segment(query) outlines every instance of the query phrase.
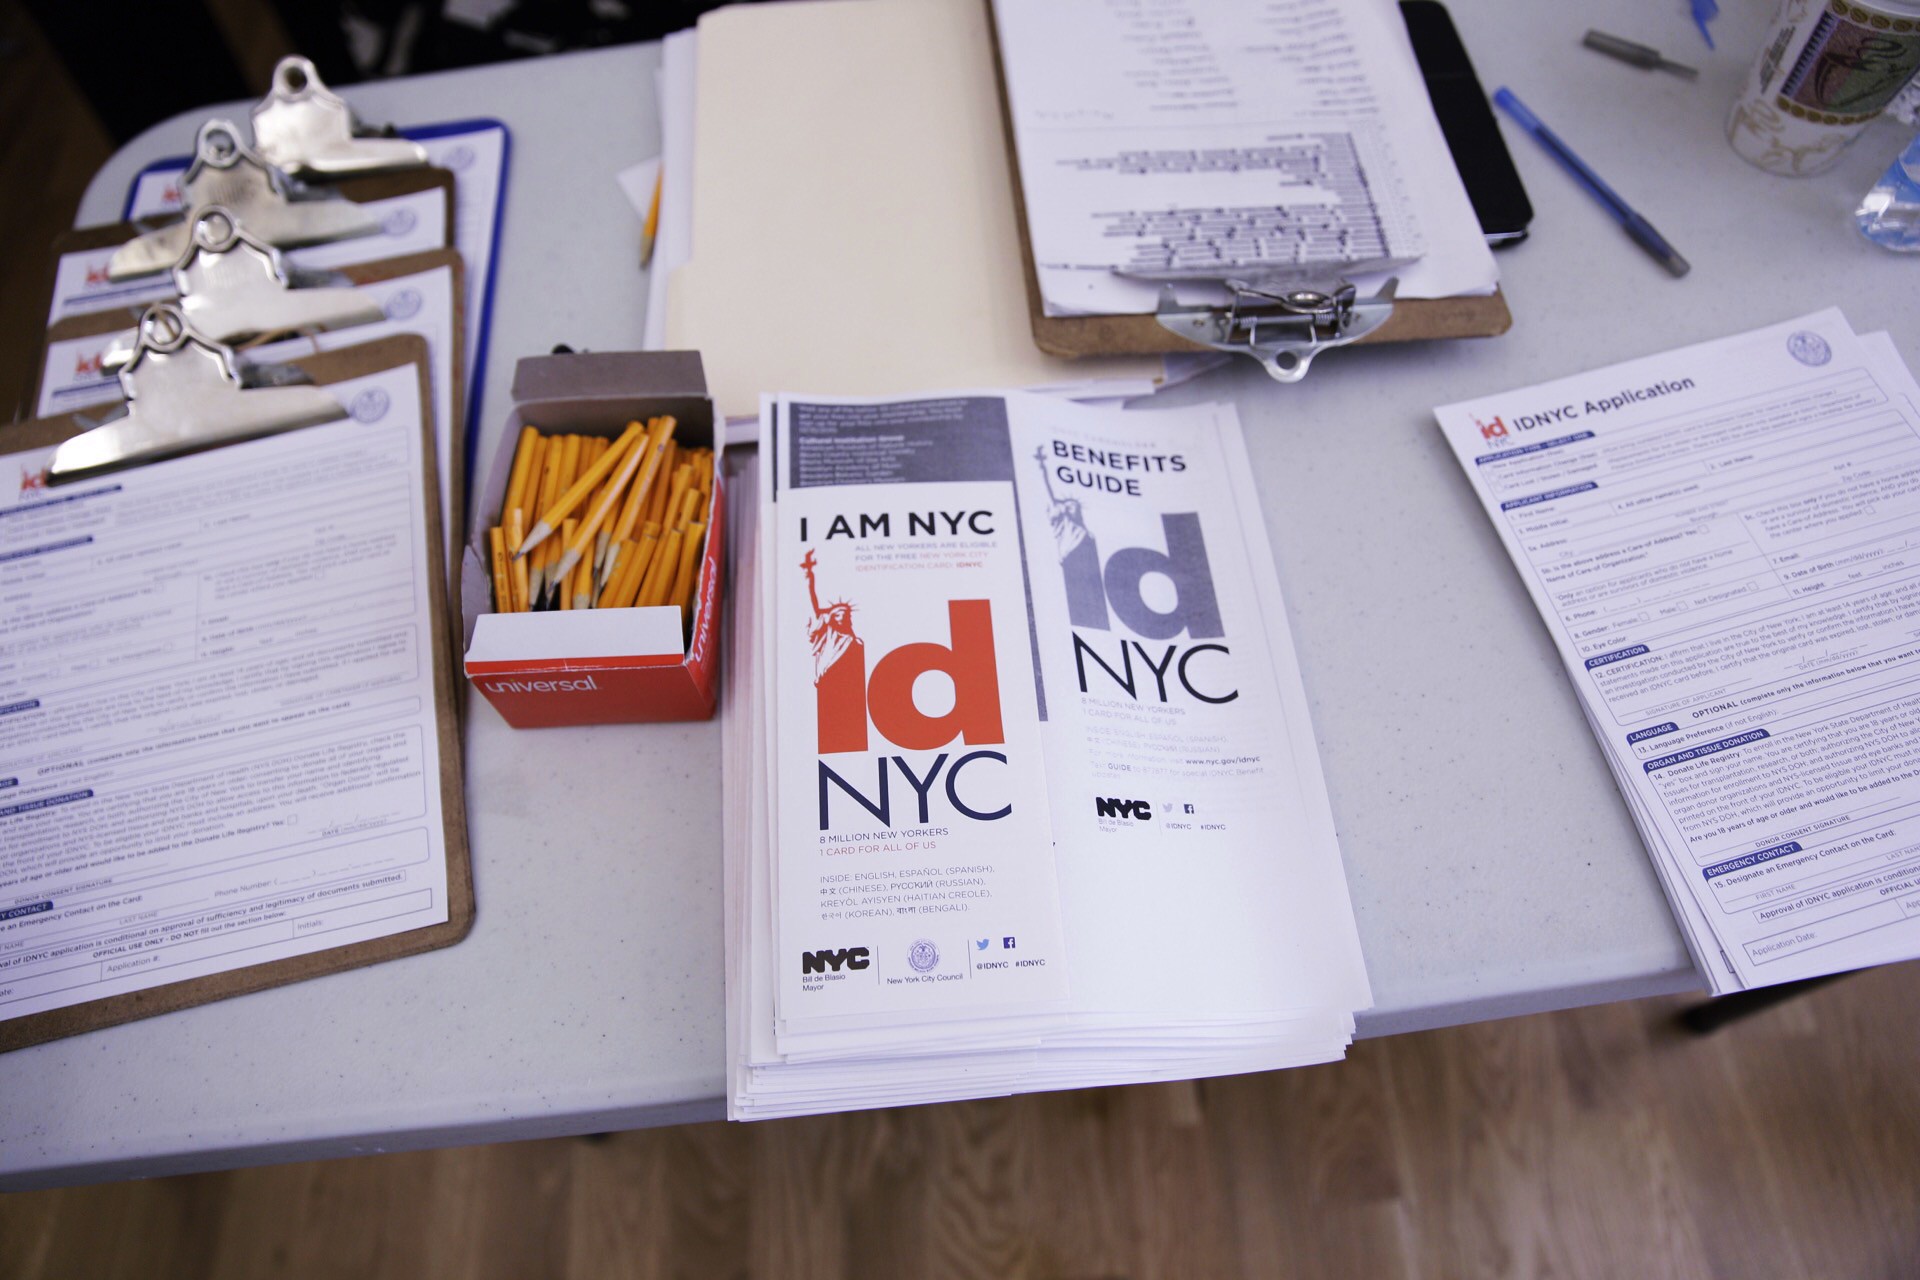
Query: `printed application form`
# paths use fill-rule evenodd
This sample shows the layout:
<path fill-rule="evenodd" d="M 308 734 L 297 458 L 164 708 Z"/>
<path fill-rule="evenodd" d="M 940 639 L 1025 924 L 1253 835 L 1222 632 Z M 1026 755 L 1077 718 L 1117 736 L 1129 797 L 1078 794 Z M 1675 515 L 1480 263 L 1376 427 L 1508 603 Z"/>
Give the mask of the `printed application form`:
<path fill-rule="evenodd" d="M 1436 411 L 1444 429 L 1553 635 L 1715 991 L 1771 983 L 1920 955 L 1920 390 L 1885 336 L 1856 337 L 1836 309 L 1754 332 Z"/>
<path fill-rule="evenodd" d="M 329 386 L 354 417 L 50 489 L 27 482 L 41 474 L 52 449 L 0 456 L 10 492 L 0 498 L 0 1020 L 413 930 L 449 919 L 429 583 L 440 553 L 427 537 L 419 371 L 412 363 Z"/>
<path fill-rule="evenodd" d="M 1444 297 L 1493 291 L 1495 267 L 1441 134 L 1397 9 L 1377 0 L 1283 0 L 1251 6 L 1230 0 L 1172 0 L 1119 4 L 1103 0 L 994 0 L 1027 214 L 1047 314 L 1151 312 L 1159 286 L 1113 275 L 1121 271 L 1195 271 L 1339 264 L 1381 258 L 1420 259 L 1398 270 L 1402 297 Z"/>

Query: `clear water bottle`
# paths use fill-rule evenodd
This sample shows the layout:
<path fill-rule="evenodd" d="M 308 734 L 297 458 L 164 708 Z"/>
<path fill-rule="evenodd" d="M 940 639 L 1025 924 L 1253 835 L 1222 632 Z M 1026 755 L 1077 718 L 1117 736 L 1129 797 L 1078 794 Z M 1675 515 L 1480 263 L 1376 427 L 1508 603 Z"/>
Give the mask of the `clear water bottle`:
<path fill-rule="evenodd" d="M 1856 222 L 1863 235 L 1876 244 L 1893 251 L 1920 252 L 1920 135 L 1916 137 L 1894 161 L 1865 197 L 1856 211 Z"/>

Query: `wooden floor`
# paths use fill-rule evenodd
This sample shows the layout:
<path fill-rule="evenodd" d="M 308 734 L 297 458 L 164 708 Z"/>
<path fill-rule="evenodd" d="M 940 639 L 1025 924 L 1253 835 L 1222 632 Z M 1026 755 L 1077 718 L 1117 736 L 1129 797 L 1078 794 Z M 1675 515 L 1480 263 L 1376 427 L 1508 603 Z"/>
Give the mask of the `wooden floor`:
<path fill-rule="evenodd" d="M 720 1125 L 311 1164 L 0 1198 L 0 1277 L 356 1277 L 1068 1277 L 1077 1279 L 1178 1277 L 1920 1277 L 1920 965 L 1855 976 L 1704 1041 L 1671 1031 L 1672 1001 L 1609 1007 L 1360 1044 L 1345 1064 L 1260 1077 L 1047 1096 L 753 1126 Z M 0 416 L 24 395 L 44 311 L 44 244 L 69 220 L 83 185 L 111 149 L 11 0 L 0 0 L 0 284 Z"/>
<path fill-rule="evenodd" d="M 755 1125 L 714 1125 L 347 1160 L 0 1197 L 0 1276 L 38 1277 L 568 1277 L 1149 1278 L 1168 1277 L 1920 1277 L 1920 964 L 1856 975 L 1703 1040 L 1673 1030 L 1673 1000 L 1609 1006 L 1358 1044 L 1344 1064 L 1262 1076 L 1074 1093 Z"/>

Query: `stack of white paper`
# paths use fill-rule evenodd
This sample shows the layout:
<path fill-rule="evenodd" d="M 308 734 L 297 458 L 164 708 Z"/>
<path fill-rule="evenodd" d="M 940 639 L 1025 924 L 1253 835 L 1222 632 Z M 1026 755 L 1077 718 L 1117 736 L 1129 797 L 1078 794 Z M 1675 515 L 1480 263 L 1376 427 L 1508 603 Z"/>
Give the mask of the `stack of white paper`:
<path fill-rule="evenodd" d="M 1920 955 L 1920 390 L 1886 334 L 1856 336 L 1836 309 L 1768 328 L 1436 411 L 1444 429 L 1552 633 L 1702 972 L 1717 993 Z"/>
<path fill-rule="evenodd" d="M 763 407 L 759 513 L 741 517 L 727 731 L 727 931 L 731 1115 L 747 1118 L 1266 1069 L 1339 1058 L 1370 996 L 1284 611 L 1236 419 L 1225 405 L 1139 415 L 1004 391 L 886 401 L 779 397 Z"/>

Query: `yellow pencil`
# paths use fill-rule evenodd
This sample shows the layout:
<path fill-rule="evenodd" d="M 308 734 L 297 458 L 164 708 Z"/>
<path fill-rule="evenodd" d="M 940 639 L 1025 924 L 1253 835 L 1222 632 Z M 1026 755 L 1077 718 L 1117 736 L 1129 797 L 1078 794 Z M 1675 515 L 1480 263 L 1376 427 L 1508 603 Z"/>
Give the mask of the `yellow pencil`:
<path fill-rule="evenodd" d="M 620 491 L 648 459 L 643 445 L 627 449 L 616 481 L 592 508 L 581 523 L 578 532 L 563 539 L 564 550 L 557 573 L 564 579 L 581 560 L 594 542 L 596 534 L 608 519 Z M 628 427 L 630 433 L 641 426 L 637 422 Z"/>
<path fill-rule="evenodd" d="M 570 573 L 571 565 L 563 563 L 555 572 L 553 576 L 558 596 L 557 607 L 562 610 L 570 610 L 574 607 Z M 575 519 L 570 517 L 563 521 L 562 532 L 563 540 L 571 540 L 579 522 Z"/>
<path fill-rule="evenodd" d="M 561 462 L 556 474 L 556 492 L 563 497 L 575 488 L 578 481 L 583 438 L 576 434 L 568 434 L 560 438 Z M 549 543 L 539 548 L 540 600 L 549 608 L 555 608 L 561 582 L 557 567 L 560 552 L 558 543 Z M 522 555 L 538 541 L 530 530 L 528 542 L 523 544 Z"/>
<path fill-rule="evenodd" d="M 619 588 L 623 585 L 617 576 L 616 580 L 608 582 L 600 587 L 595 602 L 595 607 L 601 609 L 614 607 Z M 628 553 L 627 558 L 631 560 L 633 552 L 633 544 L 628 544 L 628 548 L 622 548 L 620 544 L 615 544 L 616 551 L 626 549 Z"/>
<path fill-rule="evenodd" d="M 524 497 L 530 472 L 538 450 L 538 442 L 541 438 L 537 429 L 530 425 L 523 427 L 517 448 L 503 505 L 503 510 L 525 505 Z"/>
<path fill-rule="evenodd" d="M 610 490 L 619 490 L 618 480 L 622 469 L 617 461 L 614 467 L 593 490 L 586 501 L 586 510 L 591 511 L 600 504 Z M 596 568 L 605 543 L 605 534 L 610 527 L 609 523 L 603 523 L 596 538 L 595 564 Z M 613 441 L 598 437 L 592 460 L 596 462 L 610 449 Z M 644 446 L 644 438 L 640 443 Z"/>
<path fill-rule="evenodd" d="M 683 462 L 678 465 L 673 473 L 663 513 L 661 517 L 663 527 L 671 528 L 678 524 L 683 495 L 691 481 L 693 467 Z"/>
<path fill-rule="evenodd" d="M 674 529 L 662 537 L 659 549 L 655 552 L 653 563 L 646 572 L 637 602 L 644 608 L 664 603 L 678 565 L 680 546 L 684 536 L 682 530 Z"/>
<path fill-rule="evenodd" d="M 613 579 L 602 588 L 597 604 L 601 608 L 611 608 L 624 607 L 628 593 L 633 589 L 643 555 L 642 546 L 639 541 L 630 541 L 624 544 L 616 544 L 622 552 L 620 568 Z"/>
<path fill-rule="evenodd" d="M 489 529 L 488 539 L 494 595 L 495 612 L 510 612 L 513 607 L 511 576 L 508 570 L 503 529 L 496 526 Z"/>
<path fill-rule="evenodd" d="M 564 451 L 562 436 L 545 437 L 542 453 L 540 483 L 536 489 L 530 486 L 528 512 L 544 510 L 561 490 L 559 479 Z M 529 610 L 542 595 L 545 582 L 543 560 L 536 560 L 529 567 L 530 581 Z M 523 529 L 519 545 L 513 554 L 518 558 L 527 555 L 526 534 Z"/>
<path fill-rule="evenodd" d="M 609 556 L 600 566 L 600 582 L 603 588 L 611 581 L 616 571 L 622 545 L 632 539 L 635 528 L 642 520 L 642 512 L 654 488 L 665 456 L 665 450 L 676 428 L 676 420 L 669 415 L 654 420 L 650 425 L 646 459 L 640 472 L 627 490 L 618 521 L 613 526 Z"/>
<path fill-rule="evenodd" d="M 538 485 L 530 487 L 527 496 L 530 500 L 527 505 L 530 510 L 544 509 L 544 502 L 552 495 L 558 492 L 557 479 L 562 459 L 562 438 L 558 436 L 543 436 L 540 457 L 540 481 Z"/>
<path fill-rule="evenodd" d="M 519 500 L 506 502 L 503 508 L 502 521 L 507 540 L 507 548 L 510 555 L 517 553 L 520 540 L 524 539 L 525 527 L 524 518 L 518 521 L 511 519 L 514 512 L 522 512 L 534 503 L 544 471 L 546 447 L 545 437 L 536 434 L 531 442 L 528 472 L 519 495 L 509 494 Z"/>
<path fill-rule="evenodd" d="M 661 553 L 664 548 L 664 536 L 656 530 L 649 534 L 642 533 L 641 548 L 621 599 L 624 606 L 633 607 L 644 604 L 644 588 L 651 574 L 657 570 Z"/>
<path fill-rule="evenodd" d="M 683 612 L 683 619 L 691 616 L 691 598 L 696 577 L 702 538 L 706 527 L 704 523 L 694 522 L 687 525 L 681 548 L 680 560 L 673 583 L 663 603 L 679 604 Z"/>
<path fill-rule="evenodd" d="M 662 187 L 664 176 L 664 166 L 657 176 L 642 234 L 641 266 L 645 268 L 649 266 L 653 255 L 657 236 Z"/>
<path fill-rule="evenodd" d="M 593 574 L 593 567 L 590 561 L 583 559 L 580 565 L 576 567 L 573 575 L 572 588 L 575 609 L 589 609 L 594 607 Z"/>
<path fill-rule="evenodd" d="M 539 521 L 530 532 L 520 554 L 538 545 L 555 531 L 559 523 L 579 505 L 618 463 L 636 439 L 645 433 L 645 428 L 637 421 L 629 424 L 614 444 L 589 468 L 569 485 L 549 506 L 545 507 Z M 577 445 L 573 453 L 577 461 Z"/>
<path fill-rule="evenodd" d="M 622 607 L 632 607 L 640 602 L 642 589 L 648 574 L 654 567 L 661 545 L 661 534 L 658 526 L 649 521 L 644 527 L 629 573 L 625 575 L 625 585 L 618 598 Z"/>
<path fill-rule="evenodd" d="M 528 573 L 526 560 L 514 559 L 509 551 L 509 579 L 510 602 L 504 611 L 523 612 L 527 610 Z M 508 519 L 504 531 L 504 546 L 510 549 L 516 540 L 524 531 L 524 512 L 517 508 L 507 512 Z"/>
<path fill-rule="evenodd" d="M 660 474 L 664 482 L 656 487 L 649 497 L 649 501 L 640 518 L 644 521 L 651 520 L 665 524 L 667 489 L 677 466 L 678 442 L 669 441 L 662 459 Z"/>
<path fill-rule="evenodd" d="M 512 574 L 511 587 L 514 612 L 528 612 L 530 608 L 530 587 L 528 562 L 524 559 L 511 559 L 510 566 Z"/>

